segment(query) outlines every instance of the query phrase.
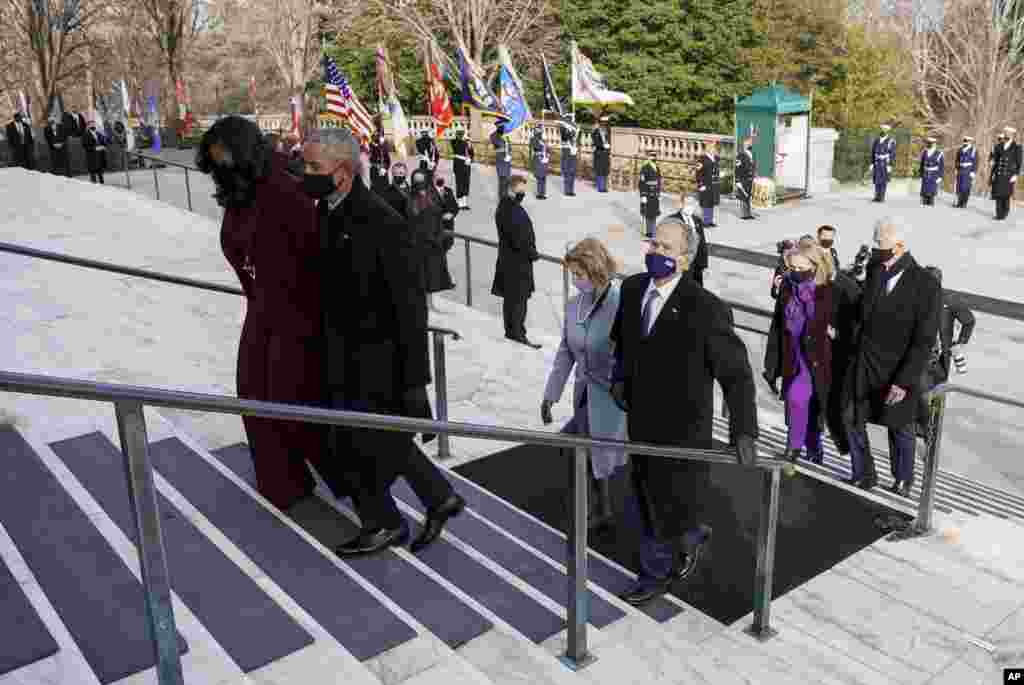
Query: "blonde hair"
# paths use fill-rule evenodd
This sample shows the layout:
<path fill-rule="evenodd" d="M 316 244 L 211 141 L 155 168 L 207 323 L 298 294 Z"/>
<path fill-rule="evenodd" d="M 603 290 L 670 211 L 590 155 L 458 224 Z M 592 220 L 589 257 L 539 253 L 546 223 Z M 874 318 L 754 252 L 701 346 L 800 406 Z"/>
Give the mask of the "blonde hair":
<path fill-rule="evenodd" d="M 832 281 L 834 273 L 834 263 L 829 252 L 817 245 L 803 247 L 797 253 L 808 259 L 812 264 L 815 270 L 815 281 L 817 285 L 823 285 Z"/>
<path fill-rule="evenodd" d="M 582 240 L 569 249 L 564 258 L 566 268 L 574 268 L 582 273 L 598 288 L 602 288 L 609 283 L 616 270 L 616 265 L 605 245 L 596 238 L 590 237 Z"/>

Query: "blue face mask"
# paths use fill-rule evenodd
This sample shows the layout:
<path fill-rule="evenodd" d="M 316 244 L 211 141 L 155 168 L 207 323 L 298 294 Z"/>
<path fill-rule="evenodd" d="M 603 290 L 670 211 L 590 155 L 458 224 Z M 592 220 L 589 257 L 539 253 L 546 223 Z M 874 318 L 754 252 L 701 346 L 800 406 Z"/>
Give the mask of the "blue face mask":
<path fill-rule="evenodd" d="M 645 263 L 647 271 L 653 278 L 658 279 L 669 277 L 676 273 L 677 265 L 677 261 L 673 258 L 651 252 L 645 256 Z"/>
<path fill-rule="evenodd" d="M 592 282 L 588 279 L 584 278 L 574 278 L 574 285 L 577 290 L 582 293 L 589 293 L 594 290 L 594 286 Z"/>

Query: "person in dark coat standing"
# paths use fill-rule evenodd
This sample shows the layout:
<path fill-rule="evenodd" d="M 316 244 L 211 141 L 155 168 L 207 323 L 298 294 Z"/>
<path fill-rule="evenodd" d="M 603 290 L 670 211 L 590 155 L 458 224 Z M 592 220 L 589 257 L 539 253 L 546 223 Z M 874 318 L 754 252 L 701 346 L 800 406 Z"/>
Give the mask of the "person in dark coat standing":
<path fill-rule="evenodd" d="M 816 236 L 817 236 L 816 242 L 818 246 L 827 251 L 830 256 L 833 265 L 831 273 L 835 274 L 841 269 L 838 253 L 835 246 L 836 228 L 830 225 L 821 225 L 817 230 Z"/>
<path fill-rule="evenodd" d="M 611 154 L 610 133 L 608 129 L 609 118 L 603 115 L 599 120 L 598 126 L 595 126 L 591 133 L 594 175 L 597 192 L 604 193 L 608 192 L 607 181 L 611 168 Z"/>
<path fill-rule="evenodd" d="M 30 121 L 20 112 L 15 112 L 12 120 L 6 127 L 6 140 L 11 153 L 12 164 L 32 171 L 35 167 L 34 138 Z"/>
<path fill-rule="evenodd" d="M 527 303 L 535 288 L 533 264 L 539 257 L 534 229 L 529 216 L 522 204 L 526 193 L 526 178 L 517 174 L 510 179 L 508 195 L 501 200 L 495 215 L 499 244 L 492 294 L 503 299 L 503 317 L 506 338 L 538 350 L 541 346 L 532 342 L 527 338 L 525 325 L 527 313 Z"/>
<path fill-rule="evenodd" d="M 505 132 L 505 123 L 500 121 L 495 124 L 495 129 L 489 138 L 494 149 L 496 171 L 498 178 L 498 197 L 499 203 L 508 196 L 509 188 L 509 181 L 512 171 L 512 152 L 511 139 Z"/>
<path fill-rule="evenodd" d="M 656 163 L 656 151 L 649 150 L 647 159 L 640 171 L 638 186 L 640 197 L 640 212 L 645 222 L 645 237 L 651 240 L 654 236 L 657 218 L 660 214 L 660 198 L 662 187 L 662 178 Z"/>
<path fill-rule="evenodd" d="M 720 203 L 720 162 L 717 152 L 718 146 L 716 141 L 707 141 L 704 145 L 705 150 L 699 161 L 699 166 L 696 179 L 704 227 L 715 227 L 714 215 L 715 209 Z"/>
<path fill-rule="evenodd" d="M 378 128 L 370 145 L 369 153 L 371 189 L 379 194 L 386 190 L 389 185 L 388 176 L 388 171 L 391 166 L 391 160 L 389 144 L 385 137 L 382 129 Z"/>
<path fill-rule="evenodd" d="M 429 130 L 423 130 L 420 137 L 416 142 L 416 147 L 419 159 L 419 169 L 425 171 L 430 177 L 431 182 L 439 160 L 439 152 L 436 144 Z"/>
<path fill-rule="evenodd" d="M 51 117 L 44 134 L 49 149 L 51 162 L 51 173 L 71 177 L 70 162 L 67 146 L 68 138 L 62 126 L 56 117 Z"/>
<path fill-rule="evenodd" d="M 404 217 L 406 214 L 410 189 L 407 180 L 407 166 L 402 162 L 397 162 L 391 166 L 391 184 L 379 195 L 394 209 Z"/>
<path fill-rule="evenodd" d="M 737 195 L 743 212 L 741 219 L 748 220 L 756 218 L 751 209 L 753 186 L 756 170 L 755 161 L 752 150 L 753 141 L 749 137 L 743 140 L 743 149 L 737 156 L 735 163 L 736 169 L 735 175 Z"/>
<path fill-rule="evenodd" d="M 921 191 L 922 205 L 933 206 L 935 197 L 941 187 L 945 169 L 943 152 L 937 148 L 937 142 L 934 137 L 930 137 L 925 140 L 928 146 L 922 153 L 920 160 Z"/>
<path fill-rule="evenodd" d="M 546 186 L 549 158 L 548 147 L 543 138 L 543 127 L 539 125 L 534 128 L 530 144 L 530 149 L 533 174 L 535 178 L 537 187 L 537 199 L 542 200 L 547 199 L 546 192 Z"/>
<path fill-rule="evenodd" d="M 687 196 L 684 200 L 684 207 L 675 215 L 685 221 L 694 232 L 698 240 L 697 246 L 690 259 L 690 267 L 689 272 L 693 280 L 700 286 L 704 288 L 704 274 L 709 265 L 709 249 L 704 224 L 701 216 L 698 216 L 697 203 L 693 197 Z"/>
<path fill-rule="evenodd" d="M 996 220 L 1005 220 L 1009 214 L 1015 190 L 1015 185 L 1022 166 L 1022 152 L 1020 144 L 1014 140 L 1016 129 L 1008 126 L 1003 129 L 1004 139 L 994 147 L 992 161 L 991 193 L 996 202 Z"/>
<path fill-rule="evenodd" d="M 423 279 L 429 309 L 437 311 L 433 298 L 434 293 L 452 289 L 454 285 L 448 270 L 445 245 L 446 237 L 443 232 L 443 214 L 449 213 L 449 208 L 444 205 L 443 187 L 444 179 L 439 177 L 435 180 L 440 183 L 440 187 L 428 185 L 425 172 L 418 169 L 412 173 L 411 192 L 405 214 L 409 221 L 422 253 Z"/>
<path fill-rule="evenodd" d="M 687 272 L 698 236 L 681 220 L 670 216 L 660 223 L 646 258 L 647 273 L 633 275 L 623 280 L 619 307 L 611 333 L 616 359 L 612 380 L 612 397 L 627 414 L 627 432 L 631 440 L 676 447 L 713 448 L 714 384 L 718 381 L 730 411 L 730 430 L 740 463 L 754 465 L 757 455 L 754 441 L 758 434 L 755 385 L 745 346 L 734 330 L 731 311 L 721 300 L 692 281 Z M 668 591 L 675 581 L 689 576 L 695 569 L 711 530 L 701 519 L 696 503 L 707 487 L 709 470 L 706 463 L 632 454 L 632 490 L 626 501 L 623 523 L 642 533 L 637 585 L 622 596 L 624 600 L 637 606 Z"/>
<path fill-rule="evenodd" d="M 85 150 L 87 166 L 91 182 L 95 183 L 104 184 L 104 173 L 107 167 L 106 138 L 104 134 L 98 130 L 94 121 L 89 121 L 87 129 L 82 138 L 82 145 Z"/>
<path fill-rule="evenodd" d="M 472 165 L 474 161 L 474 152 L 472 141 L 465 139 L 465 133 L 462 129 L 455 131 L 455 139 L 452 143 L 453 157 L 453 167 L 456 186 L 455 193 L 458 209 L 470 210 L 469 201 Z"/>
<path fill-rule="evenodd" d="M 559 121 L 561 144 L 561 152 L 560 169 L 563 181 L 563 192 L 565 196 L 575 196 L 574 187 L 577 172 L 578 152 L 581 131 L 575 124 L 574 114 L 568 113 Z"/>
<path fill-rule="evenodd" d="M 884 202 L 887 186 L 891 177 L 892 165 L 895 160 L 896 144 L 889 134 L 891 126 L 887 124 L 881 124 L 881 135 L 872 144 L 870 169 L 875 190 L 874 202 Z"/>
<path fill-rule="evenodd" d="M 973 137 L 964 135 L 962 145 L 958 151 L 956 162 L 957 174 L 956 185 L 957 201 L 954 207 L 959 208 L 966 208 L 969 200 L 978 164 L 978 156 Z"/>
<path fill-rule="evenodd" d="M 61 119 L 62 127 L 68 138 L 81 137 L 85 130 L 80 126 L 80 121 L 77 113 L 68 112 L 64 112 Z"/>
<path fill-rule="evenodd" d="M 432 415 L 426 387 L 430 382 L 426 297 L 421 283 L 422 259 L 409 223 L 362 183 L 360 144 L 347 129 L 314 129 L 303 148 L 304 167 L 303 190 L 316 200 L 323 263 L 324 321 L 327 403 L 331 408 L 429 419 Z M 403 476 L 428 511 L 423 531 L 410 547 L 415 554 L 439 537 L 447 520 L 461 512 L 465 504 L 439 470 L 413 441 L 412 434 L 383 430 L 331 427 L 328 448 L 331 469 L 320 472 L 337 496 L 354 493 L 353 502 L 361 523 L 359 535 L 335 549 L 343 557 L 373 553 L 403 542 L 410 531 L 391 495 L 389 489 L 398 477 Z"/>
<path fill-rule="evenodd" d="M 286 171 L 284 158 L 273 155 L 256 124 L 235 115 L 217 121 L 202 137 L 196 160 L 199 170 L 212 176 L 217 189 L 215 197 L 224 210 L 220 241 L 226 259 L 236 273 L 246 297 L 246 307 L 239 345 L 237 369 L 237 391 L 239 398 L 295 404 L 319 405 L 323 398 L 322 301 L 320 275 L 320 247 L 313 206 Z M 308 458 L 320 471 L 325 429 L 317 424 L 242 417 L 255 469 L 258 491 L 282 511 L 314 492 L 315 482 L 305 462 Z"/>
<path fill-rule="evenodd" d="M 844 407 L 852 464 L 851 483 L 867 490 L 878 484 L 866 426 L 868 422 L 888 427 L 894 492 L 908 495 L 912 484 L 915 449 L 915 423 L 922 376 L 938 331 L 941 298 L 939 284 L 911 256 L 905 242 L 906 230 L 900 220 L 884 217 L 876 223 L 874 240 L 876 245 L 860 298 L 855 350 L 844 388 Z"/>
<path fill-rule="evenodd" d="M 766 349 L 764 376 L 774 394 L 779 395 L 778 380 L 782 380 L 781 396 L 785 403 L 785 415 L 788 428 L 786 457 L 795 464 L 806 447 L 806 458 L 813 463 L 822 463 L 824 454 L 822 438 L 831 390 L 832 340 L 835 335 L 831 254 L 819 247 L 814 246 L 789 253 L 786 258 L 790 269 L 786 275 L 769 334 L 774 340 Z"/>

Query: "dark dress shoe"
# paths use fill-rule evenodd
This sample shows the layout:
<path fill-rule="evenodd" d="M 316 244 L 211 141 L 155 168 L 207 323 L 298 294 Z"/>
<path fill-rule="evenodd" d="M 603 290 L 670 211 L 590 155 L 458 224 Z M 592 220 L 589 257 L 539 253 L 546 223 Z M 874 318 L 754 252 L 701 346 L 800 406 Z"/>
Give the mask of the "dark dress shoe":
<path fill-rule="evenodd" d="M 641 606 L 665 594 L 670 588 L 673 579 L 671 578 L 649 585 L 637 585 L 619 596 L 622 600 L 633 606 Z"/>
<path fill-rule="evenodd" d="M 788 449 L 785 454 L 785 458 L 789 461 L 794 464 L 798 463 L 801 456 L 801 449 Z"/>
<path fill-rule="evenodd" d="M 893 484 L 886 489 L 895 494 L 899 494 L 901 486 L 901 482 L 897 480 L 892 483 Z"/>
<path fill-rule="evenodd" d="M 445 525 L 450 518 L 462 512 L 466 504 L 464 499 L 456 493 L 452 493 L 438 508 L 427 511 L 427 519 L 422 532 L 410 546 L 410 551 L 415 553 L 425 548 L 435 541 L 441 534 Z"/>
<path fill-rule="evenodd" d="M 862 479 L 857 485 L 860 488 L 864 490 L 870 490 L 877 486 L 878 483 L 877 476 L 869 476 Z"/>
<path fill-rule="evenodd" d="M 672 580 L 683 580 L 693 575 L 697 568 L 712 534 L 712 530 L 709 526 L 701 524 L 698 528 L 695 542 L 691 545 L 683 543 L 681 552 L 678 556 L 672 572 Z"/>
<path fill-rule="evenodd" d="M 409 533 L 408 527 L 404 524 L 398 528 L 392 529 L 385 528 L 362 532 L 352 540 L 337 547 L 335 551 L 340 557 L 348 557 L 372 554 L 393 546 L 402 544 L 407 540 Z"/>
<path fill-rule="evenodd" d="M 574 193 L 569 193 L 565 195 L 569 197 L 574 197 L 577 195 Z"/>
<path fill-rule="evenodd" d="M 524 337 L 515 339 L 514 341 L 534 349 L 541 349 L 542 346 L 529 340 L 528 338 Z"/>
<path fill-rule="evenodd" d="M 912 483 L 906 482 L 899 487 L 898 494 L 905 498 L 911 498 L 911 491 Z"/>

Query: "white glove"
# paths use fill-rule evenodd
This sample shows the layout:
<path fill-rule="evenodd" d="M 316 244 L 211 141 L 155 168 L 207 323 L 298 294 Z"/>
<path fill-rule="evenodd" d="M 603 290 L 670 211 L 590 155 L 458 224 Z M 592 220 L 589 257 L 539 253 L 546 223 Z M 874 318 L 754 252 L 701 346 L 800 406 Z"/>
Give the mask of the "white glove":
<path fill-rule="evenodd" d="M 963 374 L 967 373 L 967 362 L 965 353 L 960 345 L 954 345 L 951 350 L 956 374 Z"/>
<path fill-rule="evenodd" d="M 891 174 L 892 170 L 891 166 L 887 166 L 887 173 Z"/>
<path fill-rule="evenodd" d="M 641 204 L 645 204 L 647 200 L 646 196 L 642 196 L 641 199 Z"/>
<path fill-rule="evenodd" d="M 699 192 L 703 192 L 706 190 L 706 186 L 700 186 L 698 189 Z"/>
<path fill-rule="evenodd" d="M 970 178 L 973 180 L 975 177 L 975 173 L 973 172 L 970 173 Z"/>
<path fill-rule="evenodd" d="M 450 220 L 454 218 L 454 214 L 450 213 L 444 213 L 441 217 L 445 220 Z"/>

